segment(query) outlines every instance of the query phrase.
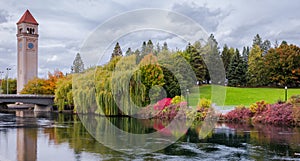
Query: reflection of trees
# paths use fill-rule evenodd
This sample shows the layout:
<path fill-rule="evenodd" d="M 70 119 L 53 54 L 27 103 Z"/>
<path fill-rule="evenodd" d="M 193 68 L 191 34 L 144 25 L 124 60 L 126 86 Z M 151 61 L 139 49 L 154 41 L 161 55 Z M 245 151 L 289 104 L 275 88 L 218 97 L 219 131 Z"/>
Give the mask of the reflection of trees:
<path fill-rule="evenodd" d="M 256 124 L 257 125 L 241 124 L 217 124 L 218 130 L 214 129 L 210 135 L 203 139 L 199 139 L 199 131 L 207 126 L 209 126 L 202 123 L 195 124 L 187 131 L 181 131 L 185 124 L 185 121 L 179 120 L 175 123 L 171 129 L 166 128 L 170 123 L 169 121 L 160 119 L 142 120 L 126 117 L 119 118 L 115 117 L 110 117 L 109 121 L 120 129 L 129 133 L 142 134 L 151 133 L 156 131 L 167 132 L 167 137 L 173 137 L 184 132 L 187 133 L 178 140 L 181 142 L 204 143 L 211 143 L 215 145 L 225 145 L 229 147 L 244 148 L 252 154 L 253 147 L 261 147 L 265 152 L 260 152 L 262 150 L 254 150 L 260 154 L 249 156 L 255 159 L 260 159 L 267 156 L 271 153 L 284 155 L 288 152 L 292 155 L 299 150 L 300 138 L 300 129 L 296 128 L 280 127 Z M 57 118 L 55 118 L 55 127 L 51 128 L 46 128 L 44 131 L 55 144 L 68 143 L 70 148 L 74 149 L 74 153 L 79 154 L 84 151 L 106 155 L 120 155 L 120 153 L 114 151 L 97 142 L 88 132 L 80 121 L 78 116 L 74 115 L 59 114 Z M 104 117 L 88 117 L 87 114 L 83 121 L 89 122 L 90 123 L 84 126 L 95 129 L 95 135 L 99 134 L 103 131 L 114 134 L 114 131 L 108 131 L 110 125 L 104 121 Z M 179 143 L 170 146 L 160 152 L 167 154 L 177 155 L 189 155 L 187 151 L 179 151 L 175 148 L 181 144 Z M 118 140 L 113 136 L 106 135 L 105 138 L 113 143 L 117 144 Z M 128 138 L 128 144 L 135 143 L 133 138 Z M 206 150 L 205 149 L 205 144 L 199 144 L 199 148 Z M 195 155 L 191 153 L 190 156 Z"/>
<path fill-rule="evenodd" d="M 281 126 L 277 126 L 257 124 L 253 125 L 247 124 L 242 124 L 226 123 L 225 126 L 217 125 L 217 129 L 215 129 L 211 136 L 200 140 L 195 137 L 190 137 L 193 138 L 192 142 L 196 142 L 213 143 L 224 145 L 231 147 L 241 147 L 248 148 L 244 143 L 248 143 L 254 146 L 262 146 L 263 148 L 273 152 L 276 154 L 293 155 L 295 153 L 299 152 L 300 136 L 300 128 L 294 128 Z M 201 125 L 193 127 L 193 130 L 189 130 L 188 135 L 190 134 L 194 135 L 194 133 L 189 131 L 196 131 L 198 135 L 201 128 Z M 263 156 L 267 154 L 261 154 Z"/>

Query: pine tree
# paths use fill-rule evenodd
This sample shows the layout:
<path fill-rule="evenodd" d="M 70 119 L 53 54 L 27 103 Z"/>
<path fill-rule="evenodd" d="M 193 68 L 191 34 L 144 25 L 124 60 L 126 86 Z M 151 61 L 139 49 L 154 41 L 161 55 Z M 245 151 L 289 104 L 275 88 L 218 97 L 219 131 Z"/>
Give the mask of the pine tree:
<path fill-rule="evenodd" d="M 169 50 L 168 47 L 167 42 L 164 42 L 163 44 L 162 51 L 168 51 Z"/>
<path fill-rule="evenodd" d="M 258 45 L 260 48 L 262 45 L 262 39 L 258 33 L 254 38 L 253 41 L 252 47 L 255 47 L 253 46 Z"/>
<path fill-rule="evenodd" d="M 130 47 L 129 47 L 126 52 L 125 55 L 128 56 L 133 54 L 133 52 Z"/>
<path fill-rule="evenodd" d="M 151 52 L 153 54 L 154 47 L 152 41 L 150 40 L 148 40 L 146 47 L 146 54 L 150 54 Z"/>
<path fill-rule="evenodd" d="M 120 46 L 118 42 L 117 42 L 115 46 L 112 54 L 111 59 L 117 56 L 122 56 L 122 51 Z"/>
<path fill-rule="evenodd" d="M 79 53 L 77 53 L 75 58 L 73 62 L 73 65 L 71 67 L 71 73 L 79 73 L 84 71 L 84 64 Z"/>
<path fill-rule="evenodd" d="M 221 56 L 224 66 L 226 74 L 227 76 L 228 74 L 228 73 L 230 62 L 234 54 L 234 49 L 232 48 L 229 49 L 227 45 L 225 44 L 223 48 L 223 50 L 221 54 Z"/>
<path fill-rule="evenodd" d="M 186 56 L 189 62 L 192 67 L 197 78 L 197 81 L 201 83 L 205 80 L 206 72 L 207 71 L 206 66 L 203 59 L 201 54 L 203 54 L 201 45 L 199 41 L 197 41 L 193 44 L 195 45 L 192 45 L 189 43 L 185 51 L 187 56 Z"/>
<path fill-rule="evenodd" d="M 243 47 L 242 57 L 245 62 L 248 63 L 248 59 L 250 50 L 249 46 L 245 47 Z"/>
<path fill-rule="evenodd" d="M 225 83 L 226 74 L 225 72 L 224 65 L 221 58 L 218 46 L 218 44 L 213 34 L 211 34 L 207 41 L 207 43 L 203 50 L 204 51 L 203 58 L 205 61 L 207 68 L 206 77 L 205 75 L 206 81 L 206 82 L 210 82 L 210 80 L 212 84 L 217 84 L 224 85 Z"/>
<path fill-rule="evenodd" d="M 155 55 L 157 56 L 161 51 L 161 48 L 159 43 L 159 41 L 156 45 Z"/>

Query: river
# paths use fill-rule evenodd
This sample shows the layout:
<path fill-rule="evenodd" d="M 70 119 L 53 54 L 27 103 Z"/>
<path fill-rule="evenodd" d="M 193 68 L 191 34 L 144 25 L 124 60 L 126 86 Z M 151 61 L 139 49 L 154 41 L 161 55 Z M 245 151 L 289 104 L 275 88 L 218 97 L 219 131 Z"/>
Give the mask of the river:
<path fill-rule="evenodd" d="M 231 124 L 219 123 L 215 124 L 212 132 L 205 138 L 199 138 L 199 131 L 201 131 L 201 123 L 192 125 L 179 140 L 163 149 L 151 153 L 137 154 L 124 153 L 110 149 L 97 141 L 88 131 L 77 115 L 52 113 L 31 115 L 33 117 L 17 117 L 12 114 L 0 114 L 0 161 L 78 161 L 111 160 L 172 160 L 176 161 L 181 160 L 276 160 L 300 160 L 300 128 L 296 128 L 256 125 L 254 126 L 246 124 Z M 166 122 L 159 120 L 141 120 L 125 117 L 121 118 L 108 118 L 111 122 L 122 130 L 137 134 L 152 133 L 164 126 Z M 162 131 L 165 136 L 172 137 L 178 133 Z M 103 118 L 97 115 L 99 121 L 97 125 L 103 130 L 102 123 Z"/>

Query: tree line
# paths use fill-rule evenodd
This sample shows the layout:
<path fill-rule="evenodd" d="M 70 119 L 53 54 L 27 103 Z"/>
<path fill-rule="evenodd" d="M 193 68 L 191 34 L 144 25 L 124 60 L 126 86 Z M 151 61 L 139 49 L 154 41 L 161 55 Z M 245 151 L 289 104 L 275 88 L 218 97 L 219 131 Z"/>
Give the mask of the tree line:
<path fill-rule="evenodd" d="M 175 54 L 181 54 L 191 66 L 195 72 L 197 81 L 200 85 L 204 83 L 211 83 L 239 87 L 260 87 L 264 86 L 279 87 L 285 86 L 294 87 L 298 87 L 300 84 L 300 52 L 299 47 L 292 44 L 288 44 L 285 40 L 280 44 L 276 41 L 274 45 L 272 46 L 270 41 L 262 39 L 259 34 L 255 35 L 253 42 L 251 47 L 245 45 L 241 53 L 238 48 L 229 47 L 225 44 L 222 50 L 219 49 L 217 40 L 215 39 L 213 34 L 211 34 L 206 43 L 202 44 L 199 40 L 192 44 L 188 43 L 185 50 L 169 51 L 166 41 L 161 47 L 158 42 L 156 46 L 154 46 L 151 40 L 145 41 L 142 44 L 141 50 L 137 49 L 134 51 L 129 47 L 125 53 L 125 55 L 123 54 L 119 43 L 117 43 L 113 51 L 111 58 L 118 56 L 128 56 L 133 54 L 137 56 L 137 62 L 141 60 L 146 55 L 150 53 L 155 55 L 168 53 Z M 211 78 L 214 73 L 221 76 L 213 81 Z M 225 73 L 217 67 L 222 65 L 225 69 Z M 226 76 L 222 77 L 223 72 Z M 227 78 L 224 81 L 223 78 Z"/>

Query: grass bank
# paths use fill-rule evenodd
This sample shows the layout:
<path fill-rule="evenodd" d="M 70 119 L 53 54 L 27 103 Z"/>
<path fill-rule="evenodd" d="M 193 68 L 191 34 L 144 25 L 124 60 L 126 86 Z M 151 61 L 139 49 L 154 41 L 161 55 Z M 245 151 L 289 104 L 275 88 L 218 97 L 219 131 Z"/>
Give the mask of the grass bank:
<path fill-rule="evenodd" d="M 268 103 L 274 103 L 278 101 L 279 100 L 285 100 L 285 92 L 284 88 L 244 88 L 230 87 L 216 86 L 208 85 L 204 85 L 202 86 L 192 88 L 189 96 L 189 100 L 191 104 L 197 104 L 199 96 L 199 92 L 201 98 L 206 98 L 211 99 L 218 104 L 220 104 L 225 101 L 225 105 L 243 105 L 247 106 L 258 101 L 264 100 Z M 292 89 L 288 89 L 288 98 L 294 95 L 300 94 L 300 88 L 290 88 Z M 198 95 L 197 91 L 199 91 Z"/>

